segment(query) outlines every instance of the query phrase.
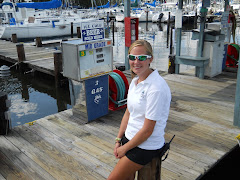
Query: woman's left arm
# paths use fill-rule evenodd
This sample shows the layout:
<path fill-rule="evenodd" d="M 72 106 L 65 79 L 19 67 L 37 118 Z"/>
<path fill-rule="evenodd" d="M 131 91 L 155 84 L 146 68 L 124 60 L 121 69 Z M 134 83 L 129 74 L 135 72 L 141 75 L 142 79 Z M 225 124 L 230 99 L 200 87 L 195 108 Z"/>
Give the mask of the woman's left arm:
<path fill-rule="evenodd" d="M 145 118 L 144 124 L 143 126 L 138 132 L 129 142 L 118 148 L 118 158 L 120 158 L 124 156 L 126 152 L 135 147 L 139 145 L 148 139 L 151 135 L 154 129 L 156 122 L 156 121 Z"/>

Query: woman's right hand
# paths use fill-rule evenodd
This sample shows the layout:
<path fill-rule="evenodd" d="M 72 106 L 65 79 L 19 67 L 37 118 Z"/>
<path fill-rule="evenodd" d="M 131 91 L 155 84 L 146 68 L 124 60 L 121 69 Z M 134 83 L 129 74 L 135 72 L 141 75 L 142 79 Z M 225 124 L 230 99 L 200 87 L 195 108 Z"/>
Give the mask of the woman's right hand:
<path fill-rule="evenodd" d="M 115 157 L 118 158 L 117 148 L 118 148 L 122 145 L 120 143 L 116 143 L 115 145 L 114 152 Z"/>

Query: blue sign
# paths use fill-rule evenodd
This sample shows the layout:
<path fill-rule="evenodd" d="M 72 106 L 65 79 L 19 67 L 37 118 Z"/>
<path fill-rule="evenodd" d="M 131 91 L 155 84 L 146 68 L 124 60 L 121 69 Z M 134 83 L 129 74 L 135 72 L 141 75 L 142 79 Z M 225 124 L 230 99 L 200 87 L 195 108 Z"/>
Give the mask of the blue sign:
<path fill-rule="evenodd" d="M 108 114 L 108 103 L 109 99 L 108 94 L 109 96 L 108 83 L 108 75 L 109 74 L 85 80 L 85 85 L 86 101 L 87 109 L 88 121 L 91 121 L 96 119 L 107 114 Z"/>
<path fill-rule="evenodd" d="M 90 41 L 104 39 L 104 28 L 98 28 L 94 29 L 90 29 L 82 30 L 82 35 L 83 41 Z"/>

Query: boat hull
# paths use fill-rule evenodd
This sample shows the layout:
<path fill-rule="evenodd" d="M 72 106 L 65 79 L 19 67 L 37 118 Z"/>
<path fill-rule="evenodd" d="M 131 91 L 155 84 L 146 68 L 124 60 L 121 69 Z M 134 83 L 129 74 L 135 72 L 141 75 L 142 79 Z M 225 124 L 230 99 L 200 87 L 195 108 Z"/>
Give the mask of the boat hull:
<path fill-rule="evenodd" d="M 0 27 L 0 38 L 3 39 L 11 39 L 12 35 L 12 34 L 16 34 L 18 39 L 26 39 L 30 38 L 33 39 L 37 37 L 45 37 L 62 36 L 71 35 L 71 25 L 69 24 L 61 24 L 63 25 L 58 25 L 38 26 L 25 26 L 21 25 L 17 26 L 12 26 Z M 73 33 L 76 34 L 77 32 L 77 27 L 81 26 L 80 25 L 80 23 L 74 23 L 73 26 Z"/>

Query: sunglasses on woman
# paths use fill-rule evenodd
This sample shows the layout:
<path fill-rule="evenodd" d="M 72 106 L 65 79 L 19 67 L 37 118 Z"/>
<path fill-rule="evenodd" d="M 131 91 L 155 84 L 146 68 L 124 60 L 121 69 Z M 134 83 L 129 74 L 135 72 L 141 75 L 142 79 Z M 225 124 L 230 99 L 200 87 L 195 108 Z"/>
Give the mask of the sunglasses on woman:
<path fill-rule="evenodd" d="M 129 60 L 134 61 L 136 60 L 134 59 L 138 58 L 139 61 L 143 61 L 148 60 L 146 59 L 153 57 L 149 55 L 133 55 L 129 54 L 128 56 Z"/>

